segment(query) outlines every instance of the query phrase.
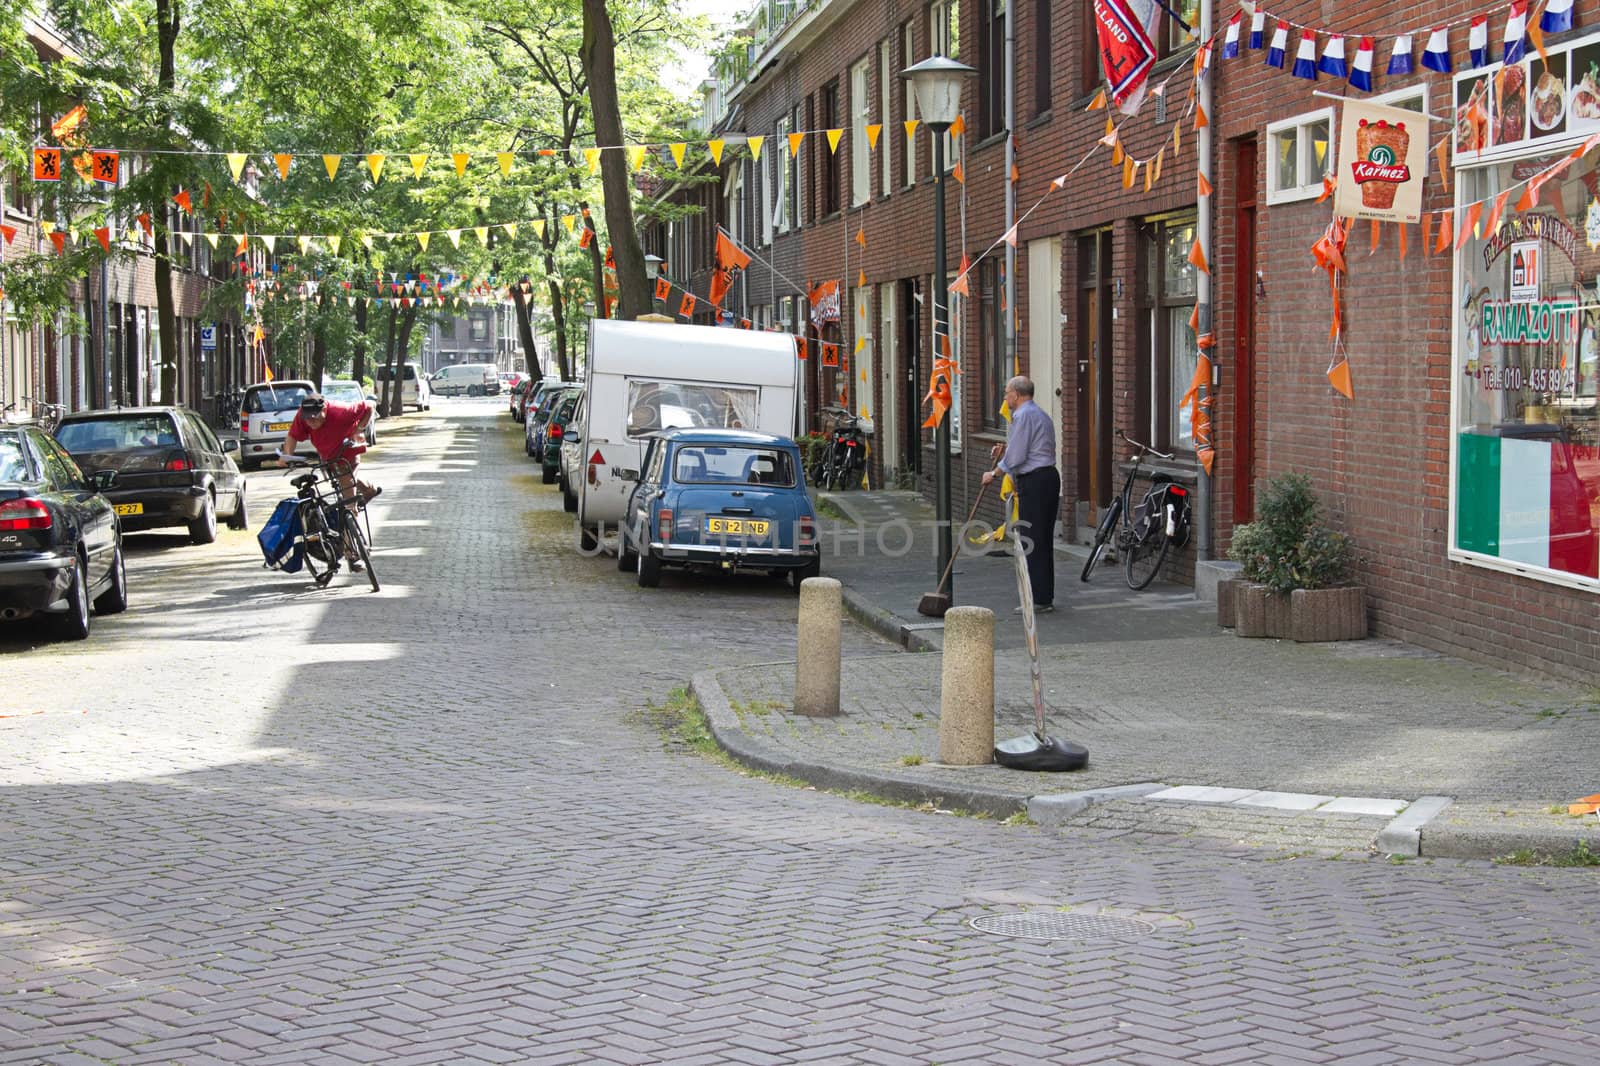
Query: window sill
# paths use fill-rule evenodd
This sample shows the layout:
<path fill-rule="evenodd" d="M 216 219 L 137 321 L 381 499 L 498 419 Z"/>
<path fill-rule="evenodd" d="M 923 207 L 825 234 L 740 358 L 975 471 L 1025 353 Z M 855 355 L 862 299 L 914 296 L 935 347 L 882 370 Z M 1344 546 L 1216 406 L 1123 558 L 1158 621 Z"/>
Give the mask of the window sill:
<path fill-rule="evenodd" d="M 1023 129 L 1033 129 L 1048 125 L 1053 121 L 1053 111 L 1050 109 L 1046 109 L 1025 123 Z"/>
<path fill-rule="evenodd" d="M 1001 130 L 979 141 L 972 146 L 972 154 L 976 154 L 985 150 L 993 146 L 1003 144 L 1006 138 L 1006 131 Z"/>
<path fill-rule="evenodd" d="M 1266 203 L 1271 206 L 1312 201 L 1323 194 L 1323 189 L 1320 184 L 1314 187 L 1298 187 L 1293 189 L 1269 191 L 1266 196 Z"/>

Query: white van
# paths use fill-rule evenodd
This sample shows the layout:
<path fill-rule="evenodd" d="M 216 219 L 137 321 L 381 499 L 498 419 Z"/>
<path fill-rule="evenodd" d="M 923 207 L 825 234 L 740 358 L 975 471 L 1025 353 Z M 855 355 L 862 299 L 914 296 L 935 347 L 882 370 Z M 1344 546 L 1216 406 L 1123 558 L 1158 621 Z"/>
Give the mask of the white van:
<path fill-rule="evenodd" d="M 410 407 L 420 411 L 429 409 L 431 396 L 428 380 L 419 373 L 416 365 L 408 362 L 401 369 L 401 408 Z M 388 364 L 380 364 L 374 368 L 375 391 L 381 401 L 384 394 L 383 383 L 391 378 L 393 370 Z"/>
<path fill-rule="evenodd" d="M 583 548 L 593 550 L 597 535 L 620 524 L 641 463 L 644 437 L 664 428 L 701 426 L 755 430 L 792 437 L 795 431 L 799 364 L 792 338 L 786 334 L 681 324 L 594 319 L 589 325 L 586 414 L 578 428 L 582 459 L 568 485 L 577 496 L 578 527 Z"/>
<path fill-rule="evenodd" d="M 432 392 L 442 396 L 465 395 L 469 396 L 498 395 L 500 388 L 497 370 L 493 364 L 481 363 L 468 363 L 444 366 L 429 379 Z"/>

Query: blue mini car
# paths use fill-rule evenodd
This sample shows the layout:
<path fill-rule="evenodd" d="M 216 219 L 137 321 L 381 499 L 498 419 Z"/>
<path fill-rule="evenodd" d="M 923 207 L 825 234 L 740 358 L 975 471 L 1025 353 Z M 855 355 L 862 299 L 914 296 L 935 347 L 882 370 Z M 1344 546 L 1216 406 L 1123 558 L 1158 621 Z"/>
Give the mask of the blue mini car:
<path fill-rule="evenodd" d="M 820 555 L 815 514 L 805 488 L 800 450 L 791 438 L 740 430 L 684 427 L 651 435 L 619 537 L 618 570 L 636 572 L 640 587 L 657 587 L 664 566 L 724 572 L 755 570 L 788 577 L 797 590 L 804 579 L 820 574 Z"/>

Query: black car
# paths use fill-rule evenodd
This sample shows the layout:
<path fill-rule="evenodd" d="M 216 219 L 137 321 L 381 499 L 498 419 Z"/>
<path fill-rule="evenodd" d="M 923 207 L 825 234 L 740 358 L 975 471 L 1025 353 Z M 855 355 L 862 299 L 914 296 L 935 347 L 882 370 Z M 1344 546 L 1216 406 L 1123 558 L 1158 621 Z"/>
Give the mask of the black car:
<path fill-rule="evenodd" d="M 0 426 L 0 621 L 19 620 L 40 612 L 53 615 L 58 634 L 69 639 L 86 639 L 90 628 L 90 604 L 99 615 L 123 612 L 127 603 L 126 575 L 118 518 L 111 504 L 101 492 L 115 483 L 115 472 L 98 471 L 92 479 L 85 476 L 68 453 L 43 430 L 30 425 Z"/>
<path fill-rule="evenodd" d="M 544 428 L 540 459 L 543 484 L 551 484 L 556 482 L 560 466 L 560 451 L 564 436 L 576 416 L 584 391 L 581 387 L 566 390 L 557 403 Z"/>
<path fill-rule="evenodd" d="M 222 443 L 195 413 L 180 405 L 83 412 L 64 416 L 54 435 L 83 469 L 116 470 L 115 485 L 106 492 L 127 531 L 185 525 L 194 544 L 206 544 L 215 540 L 218 514 L 226 516 L 230 529 L 247 528 L 246 481 L 231 455 L 240 449 L 236 439 Z"/>

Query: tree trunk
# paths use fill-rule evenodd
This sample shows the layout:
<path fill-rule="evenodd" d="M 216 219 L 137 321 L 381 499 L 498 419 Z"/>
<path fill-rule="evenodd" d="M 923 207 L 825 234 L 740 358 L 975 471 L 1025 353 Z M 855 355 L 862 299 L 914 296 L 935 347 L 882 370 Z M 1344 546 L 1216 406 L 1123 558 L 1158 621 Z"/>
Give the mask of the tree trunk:
<path fill-rule="evenodd" d="M 390 397 L 392 391 L 403 395 L 403 388 L 391 388 L 396 385 L 394 360 L 396 333 L 396 325 L 398 309 L 391 301 L 386 323 L 384 364 L 388 372 L 383 382 L 380 401 L 383 411 L 387 414 L 391 410 Z"/>
<path fill-rule="evenodd" d="M 327 353 L 324 318 L 322 312 L 324 295 L 319 291 L 313 303 L 312 312 L 313 318 L 312 327 L 312 361 L 310 380 L 320 388 L 326 374 Z"/>
<path fill-rule="evenodd" d="M 366 375 L 366 353 L 368 318 L 368 300 L 360 299 L 355 303 L 354 314 L 356 329 L 353 348 L 352 367 L 352 376 L 359 383 L 364 383 Z"/>
<path fill-rule="evenodd" d="M 154 240 L 154 272 L 161 356 L 160 379 L 160 401 L 164 406 L 177 403 L 179 346 L 171 263 L 169 256 L 171 244 L 167 228 L 164 224 L 157 228 Z M 175 89 L 175 44 L 179 29 L 179 12 L 171 0 L 156 0 L 156 9 L 159 55 L 158 84 L 162 111 L 169 112 Z M 164 156 L 153 156 L 159 167 Z M 164 210 L 161 215 L 164 222 L 167 214 Z"/>
<path fill-rule="evenodd" d="M 516 316 L 519 338 L 523 348 L 528 373 L 533 382 L 542 381 L 542 372 L 531 325 L 531 318 L 528 299 L 519 282 L 510 285 Z"/>
<path fill-rule="evenodd" d="M 619 151 L 600 152 L 606 217 L 619 281 L 620 318 L 632 320 L 653 310 L 642 248 L 635 227 L 631 203 L 632 186 L 625 152 Z M 597 143 L 604 145 L 624 145 L 616 82 L 613 27 L 604 0 L 583 0 L 584 34 L 581 55 L 586 70 Z M 596 301 L 604 299 L 603 287 L 597 292 Z"/>
<path fill-rule="evenodd" d="M 394 370 L 391 376 L 393 382 L 387 415 L 398 417 L 402 412 L 403 390 L 403 372 L 406 364 L 411 335 L 419 314 L 419 302 L 413 298 L 402 314 L 400 334 L 396 348 Z"/>

